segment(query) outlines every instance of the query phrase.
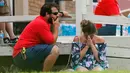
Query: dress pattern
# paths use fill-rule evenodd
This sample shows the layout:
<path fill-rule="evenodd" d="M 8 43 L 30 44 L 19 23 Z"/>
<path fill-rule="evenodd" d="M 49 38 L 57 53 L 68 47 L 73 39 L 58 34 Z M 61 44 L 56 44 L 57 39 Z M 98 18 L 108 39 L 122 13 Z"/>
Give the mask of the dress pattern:
<path fill-rule="evenodd" d="M 89 70 L 93 69 L 95 66 L 100 66 L 104 69 L 108 68 L 109 67 L 108 62 L 106 58 L 106 43 L 99 43 L 95 44 L 96 49 L 97 47 L 98 52 L 98 56 L 100 60 L 100 62 L 96 61 L 96 59 L 95 59 L 93 54 L 91 48 L 89 48 L 85 55 L 82 59 L 81 61 L 80 58 L 80 51 L 87 45 L 79 42 L 73 42 L 72 45 L 72 54 L 71 67 L 73 68 L 77 66 L 82 66 L 88 69 Z"/>

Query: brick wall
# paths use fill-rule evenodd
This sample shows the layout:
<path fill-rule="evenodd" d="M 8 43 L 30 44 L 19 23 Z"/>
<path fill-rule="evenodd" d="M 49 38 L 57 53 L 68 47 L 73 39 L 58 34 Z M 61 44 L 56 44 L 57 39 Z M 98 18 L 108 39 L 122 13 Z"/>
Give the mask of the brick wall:
<path fill-rule="evenodd" d="M 45 2 L 45 0 L 29 0 L 29 15 L 35 15 L 39 14 L 40 9 L 41 7 Z M 61 10 L 64 10 L 70 13 L 75 13 L 75 2 L 71 1 L 60 1 L 64 3 L 60 4 L 61 6 L 60 5 Z"/>
<path fill-rule="evenodd" d="M 61 10 L 65 11 L 64 10 L 72 14 L 76 13 L 75 12 L 75 8 L 76 10 L 75 5 L 75 1 L 62 1 L 61 0 L 60 5 Z"/>
<path fill-rule="evenodd" d="M 28 0 L 29 2 L 29 15 L 39 15 L 40 10 L 41 6 L 45 3 L 45 0 Z"/>
<path fill-rule="evenodd" d="M 67 1 L 60 1 L 60 10 L 62 11 L 66 11 L 70 14 L 74 14 L 72 15 L 75 16 L 75 12 L 76 10 L 75 5 L 75 1 L 69 1 L 65 0 Z M 62 21 L 65 23 L 72 23 L 72 24 L 76 22 L 74 21 Z"/>

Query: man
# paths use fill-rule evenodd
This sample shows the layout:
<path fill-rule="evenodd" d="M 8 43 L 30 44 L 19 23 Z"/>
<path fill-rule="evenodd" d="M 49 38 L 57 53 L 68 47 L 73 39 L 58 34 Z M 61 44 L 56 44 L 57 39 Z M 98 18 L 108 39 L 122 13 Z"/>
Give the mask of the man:
<path fill-rule="evenodd" d="M 94 13 L 96 14 L 94 15 L 98 15 L 111 16 L 119 16 L 120 14 L 120 8 L 119 8 L 117 0 L 98 0 L 98 5 L 97 5 Z M 115 35 L 116 31 L 116 25 L 111 25 L 109 24 L 105 26 L 107 27 L 100 28 L 103 26 L 100 24 L 96 24 L 97 29 L 99 29 L 98 32 L 99 35 Z M 112 30 L 109 30 L 110 29 Z"/>
<path fill-rule="evenodd" d="M 40 15 L 27 25 L 21 34 L 18 40 L 18 41 L 14 47 L 13 54 L 13 56 L 14 64 L 20 68 L 28 70 L 41 71 L 41 70 L 47 72 L 45 71 L 50 71 L 56 61 L 57 58 L 59 54 L 59 50 L 57 46 L 55 45 L 58 35 L 58 31 L 59 25 L 60 25 L 58 16 L 63 14 L 58 13 L 58 6 L 55 4 L 44 4 L 41 9 L 40 14 Z M 50 27 L 52 24 L 53 26 L 53 32 L 51 32 Z"/>

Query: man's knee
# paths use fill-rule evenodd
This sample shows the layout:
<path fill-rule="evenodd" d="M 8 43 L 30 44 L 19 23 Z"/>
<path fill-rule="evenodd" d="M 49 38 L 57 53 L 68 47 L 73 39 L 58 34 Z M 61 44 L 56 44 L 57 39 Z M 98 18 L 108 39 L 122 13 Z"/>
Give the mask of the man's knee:
<path fill-rule="evenodd" d="M 54 47 L 52 49 L 51 54 L 59 55 L 59 50 L 58 46 L 54 45 Z"/>

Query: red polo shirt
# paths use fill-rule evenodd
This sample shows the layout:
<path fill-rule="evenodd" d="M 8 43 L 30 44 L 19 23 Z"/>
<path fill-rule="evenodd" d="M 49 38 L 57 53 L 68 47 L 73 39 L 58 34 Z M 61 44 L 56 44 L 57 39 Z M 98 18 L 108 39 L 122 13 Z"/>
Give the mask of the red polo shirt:
<path fill-rule="evenodd" d="M 31 22 L 27 25 L 21 34 L 18 40 L 18 41 L 14 47 L 13 53 L 13 57 L 14 57 L 20 52 L 23 47 L 27 47 L 26 48 L 34 46 L 38 44 L 45 44 L 43 43 L 48 44 L 52 44 L 54 42 L 54 38 L 53 35 L 50 30 L 50 24 L 48 23 L 47 22 L 44 17 L 40 16 L 39 16 L 36 18 Z"/>
<path fill-rule="evenodd" d="M 98 3 L 98 4 L 95 9 L 94 13 L 96 14 L 94 15 L 102 15 L 106 16 L 119 15 L 120 14 L 120 10 L 119 9 L 117 0 L 99 0 Z M 97 29 L 101 28 L 103 26 L 100 24 L 96 24 Z"/>

